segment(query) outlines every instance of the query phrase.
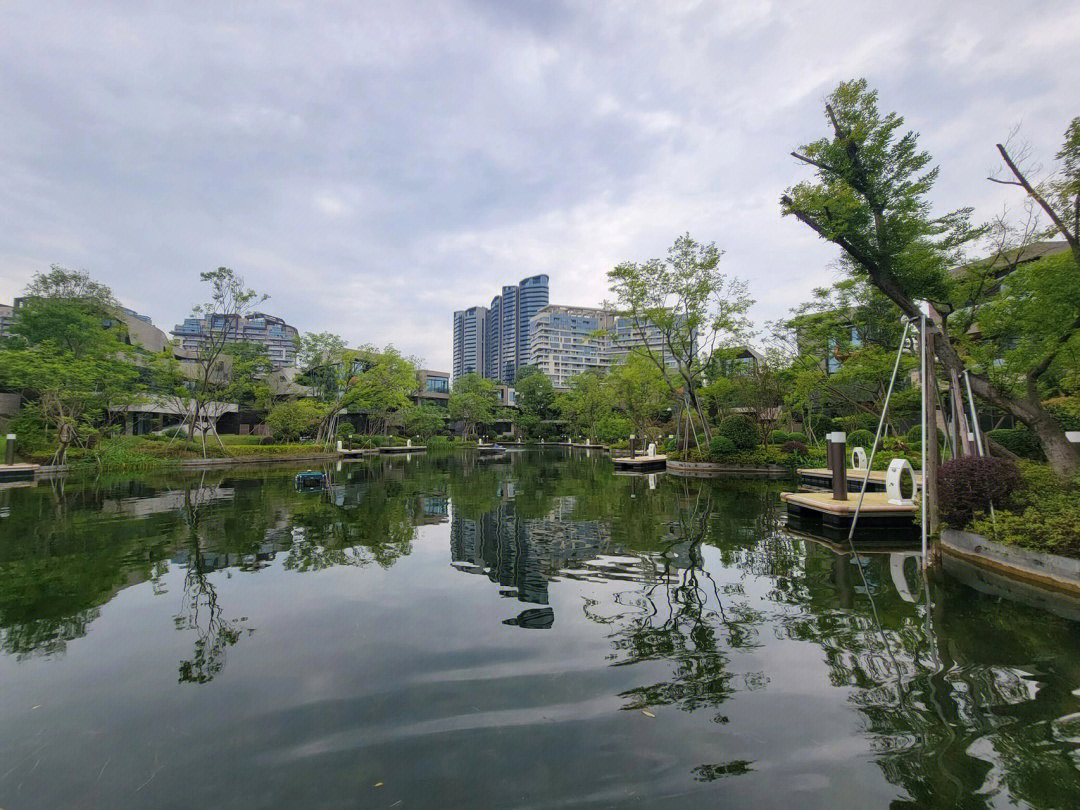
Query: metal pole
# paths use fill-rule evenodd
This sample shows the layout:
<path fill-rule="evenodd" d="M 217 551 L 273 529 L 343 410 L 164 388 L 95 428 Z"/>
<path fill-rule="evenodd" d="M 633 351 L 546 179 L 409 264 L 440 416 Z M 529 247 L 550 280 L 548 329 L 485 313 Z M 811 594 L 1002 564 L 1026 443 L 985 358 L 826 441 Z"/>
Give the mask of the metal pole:
<path fill-rule="evenodd" d="M 921 466 L 923 478 L 921 492 L 921 541 L 922 567 L 927 566 L 927 464 L 927 398 L 925 389 L 927 384 L 927 319 L 925 309 L 920 314 L 920 355 L 921 371 L 920 382 L 923 389 L 921 400 L 921 428 L 922 432 L 921 453 Z M 933 435 L 936 442 L 936 424 Z"/>
<path fill-rule="evenodd" d="M 970 383 L 968 369 L 964 369 L 964 378 L 967 391 L 976 446 L 978 455 L 983 456 L 987 454 L 978 420 L 976 409 Z"/>
<path fill-rule="evenodd" d="M 876 433 L 874 441 L 867 464 L 867 469 L 860 488 L 858 501 L 849 530 L 848 538 L 849 544 L 852 542 L 858 518 L 863 502 L 877 446 L 883 431 L 888 407 L 891 396 L 898 372 L 901 359 L 911 324 L 910 320 L 905 320 L 903 334 L 899 346 L 890 381 Z"/>

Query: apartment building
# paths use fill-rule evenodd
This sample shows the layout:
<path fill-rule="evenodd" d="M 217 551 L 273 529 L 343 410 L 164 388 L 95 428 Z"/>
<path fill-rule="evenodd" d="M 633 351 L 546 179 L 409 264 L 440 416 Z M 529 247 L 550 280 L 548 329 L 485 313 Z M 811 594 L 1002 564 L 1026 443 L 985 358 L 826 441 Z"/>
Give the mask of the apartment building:
<path fill-rule="evenodd" d="M 245 342 L 259 344 L 266 348 L 268 357 L 275 368 L 287 367 L 295 365 L 298 330 L 280 318 L 259 312 L 246 316 L 211 314 L 200 318 L 190 317 L 174 327 L 172 333 L 182 350 L 196 352 L 212 333 L 227 332 L 227 343 L 238 343 Z"/>

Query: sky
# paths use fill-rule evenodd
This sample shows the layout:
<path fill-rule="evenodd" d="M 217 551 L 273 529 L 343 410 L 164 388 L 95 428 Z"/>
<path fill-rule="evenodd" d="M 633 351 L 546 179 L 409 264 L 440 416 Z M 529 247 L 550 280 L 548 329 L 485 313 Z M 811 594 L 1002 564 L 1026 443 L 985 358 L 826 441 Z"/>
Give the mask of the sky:
<path fill-rule="evenodd" d="M 608 298 L 606 271 L 619 262 L 662 256 L 680 233 L 718 243 L 724 272 L 748 281 L 757 324 L 783 316 L 817 287 L 837 279 L 836 251 L 778 209 L 782 191 L 809 175 L 788 153 L 826 133 L 823 100 L 839 81 L 863 76 L 879 91 L 881 108 L 900 112 L 942 169 L 933 199 L 940 212 L 971 204 L 980 220 L 1022 208 L 1015 189 L 985 180 L 998 166 L 994 146 L 1017 128 L 1035 158 L 1050 166 L 1069 120 L 1080 113 L 1080 3 L 1072 2 L 662 2 L 301 2 L 13 2 L 4 3 L 0 40 L 0 304 L 18 295 L 33 275 L 54 263 L 86 271 L 167 331 L 204 298 L 199 272 L 228 265 L 270 299 L 261 307 L 305 331 L 335 331 L 352 344 L 392 344 L 433 368 L 450 369 L 452 310 L 487 303 L 505 285 L 540 272 L 551 276 L 551 303 L 596 306 Z"/>

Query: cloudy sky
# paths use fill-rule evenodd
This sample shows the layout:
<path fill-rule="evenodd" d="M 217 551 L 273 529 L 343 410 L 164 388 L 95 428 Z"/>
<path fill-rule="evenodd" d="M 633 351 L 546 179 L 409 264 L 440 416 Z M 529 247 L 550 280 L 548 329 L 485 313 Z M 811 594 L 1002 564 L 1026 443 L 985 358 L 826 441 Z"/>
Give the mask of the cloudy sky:
<path fill-rule="evenodd" d="M 229 265 L 272 299 L 264 307 L 306 331 L 336 331 L 352 343 L 392 343 L 438 368 L 449 368 L 451 310 L 488 302 L 501 285 L 538 272 L 550 274 L 552 302 L 596 306 L 606 295 L 605 271 L 618 262 L 659 256 L 683 230 L 723 248 L 725 271 L 749 280 L 758 322 L 775 318 L 833 275 L 834 252 L 777 209 L 781 190 L 804 175 L 788 151 L 824 132 L 822 99 L 839 80 L 864 75 L 881 93 L 882 107 L 902 112 L 942 167 L 936 198 L 942 209 L 971 204 L 986 218 L 1015 196 L 983 179 L 996 167 L 994 145 L 1018 125 L 1035 153 L 1051 159 L 1069 119 L 1080 113 L 1080 86 L 1074 69 L 1080 48 L 1080 3 L 983 0 L 975 3 L 629 2 L 301 2 L 65 3 L 5 2 L 0 49 L 0 303 L 17 296 L 32 274 L 54 263 L 86 270 L 167 330 L 200 299 L 199 271 Z"/>

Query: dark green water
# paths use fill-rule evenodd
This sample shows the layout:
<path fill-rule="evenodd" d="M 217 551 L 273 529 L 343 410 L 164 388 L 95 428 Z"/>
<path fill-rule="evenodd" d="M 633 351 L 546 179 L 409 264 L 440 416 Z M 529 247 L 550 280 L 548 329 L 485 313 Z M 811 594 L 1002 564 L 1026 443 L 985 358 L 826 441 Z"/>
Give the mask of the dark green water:
<path fill-rule="evenodd" d="M 999 585 L 946 575 L 930 583 L 931 610 L 913 557 L 875 553 L 857 561 L 783 530 L 775 484 L 615 477 L 607 460 L 552 451 L 514 454 L 506 464 L 481 464 L 459 457 L 374 460 L 344 465 L 329 494 L 297 493 L 285 468 L 59 482 L 0 492 L 0 808 L 695 807 L 809 808 L 998 807 L 1072 808 L 1080 806 L 1080 628 L 1076 606 L 1051 599 L 1046 610 L 992 593 Z"/>

